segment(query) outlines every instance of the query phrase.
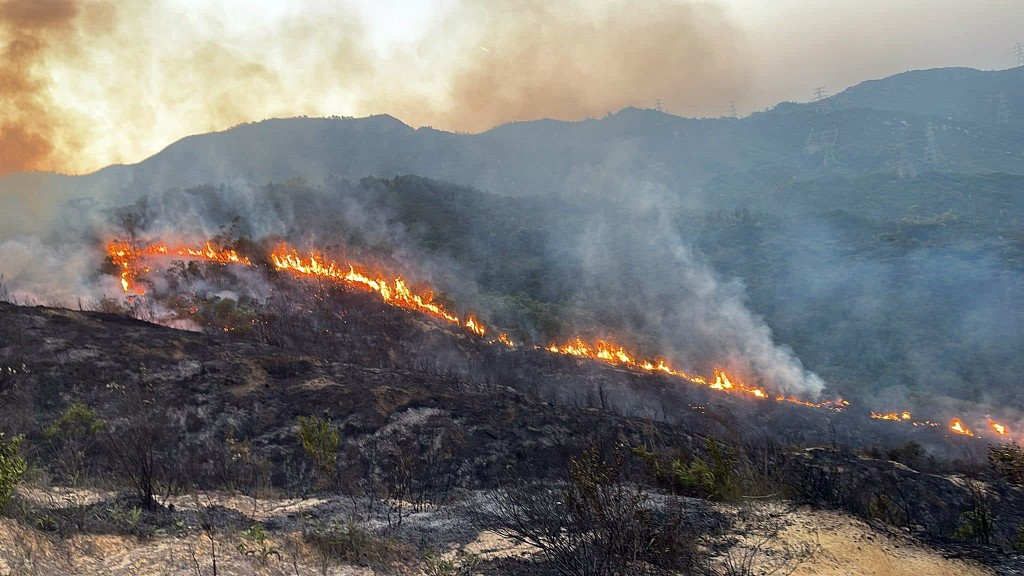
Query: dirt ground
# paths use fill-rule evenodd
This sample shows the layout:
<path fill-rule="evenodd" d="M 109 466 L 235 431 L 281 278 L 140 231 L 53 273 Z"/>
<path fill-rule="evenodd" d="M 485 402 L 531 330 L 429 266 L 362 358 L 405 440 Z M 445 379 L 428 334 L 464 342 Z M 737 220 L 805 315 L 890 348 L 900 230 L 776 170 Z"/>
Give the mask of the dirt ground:
<path fill-rule="evenodd" d="M 420 566 L 378 572 L 368 568 L 333 564 L 303 543 L 295 519 L 316 510 L 340 513 L 346 503 L 321 500 L 254 499 L 229 495 L 204 495 L 203 505 L 216 505 L 279 528 L 268 531 L 269 543 L 276 553 L 264 556 L 247 554 L 237 546 L 242 539 L 238 528 L 214 530 L 212 536 L 195 526 L 181 526 L 179 530 L 164 530 L 144 537 L 115 534 L 76 534 L 65 538 L 30 527 L 10 518 L 0 518 L 0 576 L 41 575 L 49 576 L 107 574 L 114 576 L 128 576 L 152 574 L 190 576 L 214 574 L 212 562 L 216 556 L 218 576 L 265 576 L 293 575 L 373 576 L 386 573 L 419 574 Z M 958 559 L 947 559 L 941 553 L 894 532 L 887 533 L 842 513 L 803 508 L 779 514 L 784 526 L 778 537 L 764 543 L 756 560 L 751 563 L 752 573 L 768 573 L 773 562 L 797 564 L 795 576 L 926 576 L 930 575 L 987 576 L 996 573 L 981 565 Z M 489 532 L 483 532 L 463 546 L 466 551 L 484 558 L 530 554 L 530 549 Z M 85 490 L 34 490 L 20 490 L 25 501 L 83 503 L 101 501 L 110 494 Z M 446 516 L 437 511 L 409 520 L 427 525 L 444 524 Z M 181 497 L 170 503 L 183 514 L 200 502 L 195 498 Z M 732 549 L 733 559 L 742 560 L 745 550 L 742 546 Z"/>
<path fill-rule="evenodd" d="M 791 513 L 789 519 L 792 523 L 783 532 L 784 540 L 792 545 L 806 544 L 815 548 L 813 554 L 796 569 L 795 576 L 919 576 L 941 575 L 979 576 L 996 574 L 990 568 L 959 559 L 948 559 L 940 552 L 895 534 L 890 535 L 875 529 L 863 521 L 837 512 L 803 509 Z"/>

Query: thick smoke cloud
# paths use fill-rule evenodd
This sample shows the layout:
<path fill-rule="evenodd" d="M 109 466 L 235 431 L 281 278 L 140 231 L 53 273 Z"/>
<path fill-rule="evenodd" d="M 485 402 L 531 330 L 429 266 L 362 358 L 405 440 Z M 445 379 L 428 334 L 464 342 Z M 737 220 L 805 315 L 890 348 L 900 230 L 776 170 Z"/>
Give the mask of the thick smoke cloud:
<path fill-rule="evenodd" d="M 443 28 L 443 35 L 453 30 L 464 35 L 460 45 L 468 55 L 454 58 L 446 98 L 423 114 L 422 101 L 406 102 L 401 95 L 391 107 L 403 118 L 423 119 L 449 129 L 481 131 L 503 122 L 549 117 L 573 120 L 597 116 L 629 106 L 655 106 L 657 101 L 683 108 L 700 104 L 722 106 L 746 90 L 750 71 L 743 63 L 742 38 L 723 11 L 711 5 L 664 0 L 652 0 L 640 3 L 615 0 L 608 2 L 536 2 L 529 0 L 507 0 L 493 3 L 466 3 Z M 424 42 L 433 44 L 439 39 L 431 34 Z"/>
<path fill-rule="evenodd" d="M 746 88 L 748 74 L 741 53 L 742 39 L 721 10 L 710 5 L 668 0 L 539 3 L 525 0 L 458 3 L 420 36 L 398 39 L 386 50 L 373 40 L 357 4 L 313 0 L 289 9 L 264 4 L 260 9 L 276 11 L 263 19 L 240 3 L 190 3 L 187 8 L 170 0 L 105 2 L 98 0 L 0 0 L 0 174 L 29 169 L 81 173 L 115 162 L 136 162 L 185 135 L 227 128 L 238 123 L 279 116 L 390 113 L 413 125 L 433 125 L 447 130 L 480 131 L 506 121 L 554 117 L 568 120 L 602 115 L 629 105 L 653 106 L 658 99 L 676 106 L 728 103 Z"/>
<path fill-rule="evenodd" d="M 747 382 L 765 386 L 772 391 L 816 399 L 826 386 L 818 376 L 804 368 L 799 358 L 788 348 L 775 343 L 770 326 L 748 308 L 745 289 L 741 282 L 724 280 L 685 238 L 676 219 L 680 198 L 660 181 L 659 175 L 666 172 L 665 167 L 645 158 L 628 143 L 614 146 L 601 166 L 581 167 L 570 181 L 569 192 L 583 205 L 597 207 L 582 217 L 586 223 L 580 234 L 565 238 L 552 229 L 553 244 L 571 246 L 569 259 L 582 261 L 578 304 L 581 309 L 602 311 L 594 320 L 614 326 L 627 325 L 630 333 L 645 339 L 639 344 L 669 357 L 675 365 L 696 368 L 705 374 L 724 367 Z"/>
<path fill-rule="evenodd" d="M 685 115 L 725 115 L 734 101 L 742 114 L 784 100 L 810 98 L 813 87 L 824 85 L 834 93 L 855 82 L 911 69 L 950 65 L 1004 68 L 1015 64 L 1012 51 L 1024 6 L 1006 2 L 966 3 L 955 0 L 872 1 L 843 3 L 790 0 L 756 6 L 741 1 L 695 2 L 680 0 L 561 2 L 455 0 L 406 36 L 390 37 L 382 47 L 365 12 L 370 2 L 311 0 L 300 3 L 177 2 L 169 0 L 0 0 L 0 174 L 27 169 L 83 173 L 112 163 L 140 161 L 178 138 L 269 117 L 392 114 L 413 125 L 430 125 L 447 130 L 480 131 L 503 122 L 550 117 L 569 120 L 602 115 L 626 106 L 650 107 L 660 100 L 667 111 Z M 407 9 L 392 8 L 388 24 L 405 21 Z"/>
<path fill-rule="evenodd" d="M 65 163 L 70 148 L 76 144 L 76 128 L 67 124 L 72 120 L 48 95 L 49 86 L 45 64 L 53 46 L 64 44 L 68 36 L 75 34 L 74 22 L 78 13 L 78 6 L 72 0 L 6 0 L 0 3 L 0 40 L 4 41 L 0 50 L 0 174 L 57 167 Z"/>

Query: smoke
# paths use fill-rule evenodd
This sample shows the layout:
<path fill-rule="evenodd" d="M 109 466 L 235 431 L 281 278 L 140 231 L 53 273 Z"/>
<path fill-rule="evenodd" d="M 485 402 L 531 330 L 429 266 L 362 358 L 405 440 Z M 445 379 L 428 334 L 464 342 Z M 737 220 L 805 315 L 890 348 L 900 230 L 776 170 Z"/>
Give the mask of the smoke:
<path fill-rule="evenodd" d="M 47 169 L 64 164 L 71 149 L 77 144 L 77 130 L 68 114 L 57 106 L 49 95 L 50 84 L 47 79 L 46 60 L 55 45 L 64 44 L 67 36 L 75 33 L 74 25 L 78 11 L 76 3 L 70 0 L 4 0 L 0 5 L 0 39 L 6 40 L 0 51 L 0 174 L 18 171 Z"/>
<path fill-rule="evenodd" d="M 449 59 L 450 76 L 445 97 L 441 102 L 427 100 L 429 111 L 423 113 L 423 96 L 409 103 L 401 95 L 386 107 L 404 118 L 434 123 L 448 129 L 480 131 L 504 122 L 548 117 L 575 120 L 602 115 L 629 106 L 655 107 L 657 101 L 680 110 L 699 105 L 721 106 L 746 90 L 750 71 L 743 62 L 742 38 L 723 10 L 709 4 L 654 0 L 639 3 L 617 0 L 596 3 L 580 1 L 550 3 L 527 0 L 507 0 L 493 3 L 465 3 L 442 27 L 439 35 L 430 35 L 420 46 L 435 44 L 440 37 L 454 33 L 463 54 Z"/>
<path fill-rule="evenodd" d="M 638 152 L 634 145 L 626 143 L 611 147 L 608 158 L 599 166 L 580 167 L 570 180 L 569 191 L 583 205 L 597 207 L 581 215 L 585 225 L 568 239 L 552 231 L 555 244 L 573 245 L 581 265 L 577 306 L 616 334 L 626 327 L 626 333 L 642 339 L 639 344 L 670 359 L 674 365 L 706 374 L 723 367 L 749 384 L 764 386 L 772 392 L 817 399 L 826 385 L 818 376 L 807 370 L 790 348 L 776 344 L 770 327 L 748 307 L 744 285 L 737 280 L 725 281 L 684 237 L 684 224 L 678 221 L 680 198 L 659 180 L 668 169 Z"/>
<path fill-rule="evenodd" d="M 182 136 L 227 128 L 238 123 L 280 116 L 390 113 L 413 125 L 433 125 L 447 130 L 479 131 L 507 121 L 553 117 L 570 120 L 600 115 L 631 105 L 652 107 L 657 99 L 683 110 L 692 105 L 722 106 L 748 87 L 740 36 L 723 11 L 711 5 L 670 0 L 538 3 L 528 0 L 457 3 L 422 25 L 428 28 L 385 46 L 368 29 L 367 7 L 358 3 L 315 0 L 291 7 L 217 2 L 180 4 L 169 0 L 108 2 L 99 0 L 0 0 L 0 175 L 25 169 L 81 173 L 115 162 L 137 161 Z"/>

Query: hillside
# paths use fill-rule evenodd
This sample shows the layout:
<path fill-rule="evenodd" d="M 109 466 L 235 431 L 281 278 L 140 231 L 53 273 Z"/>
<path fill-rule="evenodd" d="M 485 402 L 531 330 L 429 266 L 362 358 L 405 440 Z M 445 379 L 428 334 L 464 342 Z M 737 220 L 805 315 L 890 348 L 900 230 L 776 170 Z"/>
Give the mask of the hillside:
<path fill-rule="evenodd" d="M 631 446 L 646 458 L 715 459 L 712 434 L 733 454 L 735 470 L 713 472 L 742 491 L 781 491 L 798 501 L 839 507 L 873 520 L 911 527 L 916 539 L 859 527 L 840 515 L 827 521 L 850 527 L 880 561 L 901 556 L 909 566 L 947 566 L 927 547 L 937 545 L 986 563 L 1002 574 L 1014 574 L 1015 560 L 993 548 L 976 551 L 950 538 L 966 512 L 979 505 L 966 478 L 934 460 L 894 449 L 888 453 L 906 465 L 841 450 L 805 449 L 828 441 L 829 431 L 813 432 L 820 415 L 805 407 L 758 408 L 745 399 L 689 389 L 671 381 L 572 359 L 551 358 L 476 344 L 407 312 L 382 307 L 361 294 L 335 293 L 330 299 L 351 321 L 331 327 L 332 343 L 319 347 L 295 340 L 274 347 L 238 337 L 177 331 L 114 315 L 0 305 L 2 427 L 25 435 L 24 450 L 34 469 L 55 484 L 87 487 L 58 492 L 44 484 L 22 491 L 0 526 L 8 555 L 0 556 L 8 566 L 82 573 L 96 553 L 85 543 L 107 534 L 101 548 L 127 546 L 131 553 L 109 551 L 126 567 L 148 565 L 154 553 L 177 558 L 180 573 L 191 573 L 188 550 L 209 567 L 204 538 L 219 544 L 222 570 L 235 565 L 270 574 L 285 552 L 311 570 L 320 556 L 326 566 L 363 565 L 386 572 L 407 570 L 422 551 L 469 543 L 483 536 L 476 519 L 459 506 L 487 496 L 486 489 L 532 478 L 557 485 L 567 463 L 591 447 Z M 663 484 L 641 458 L 623 470 L 653 489 L 683 495 L 691 529 L 729 549 L 730 533 L 772 535 L 767 547 L 791 564 L 870 574 L 874 564 L 842 560 L 846 550 L 812 535 L 825 520 L 812 512 L 756 513 L 745 521 L 711 502 L 735 497 L 712 486 Z M 330 475 L 302 448 L 296 423 L 312 414 L 336 425 L 341 441 Z M 1023 493 L 994 476 L 968 474 L 987 485 L 1001 543 L 1019 523 Z M 893 433 L 891 427 L 839 413 L 826 418 L 844 443 Z M 231 552 L 232 542 L 256 543 L 242 532 L 259 520 L 281 554 L 263 560 Z M 158 505 L 140 512 L 134 453 L 149 450 Z M 318 548 L 319 536 L 351 521 L 359 522 L 361 548 Z M 64 548 L 58 541 L 77 542 L 73 565 L 50 558 Z M 443 365 L 431 349 L 462 350 Z M 44 554 L 31 560 L 19 555 L 27 542 Z M 490 570 L 514 570 L 497 556 Z M 70 417 L 94 432 L 68 428 Z M 303 521 L 275 509 L 303 511 Z M 881 505 L 890 497 L 904 512 Z M 988 573 L 956 561 L 957 569 Z"/>
<path fill-rule="evenodd" d="M 800 570 L 795 573 L 1019 573 L 1024 542 L 1024 405 L 1018 376 L 1024 371 L 1024 110 L 1024 68 L 992 72 L 963 69 L 920 70 L 864 83 L 814 103 L 784 103 L 742 118 L 685 118 L 634 107 L 578 123 L 547 120 L 506 124 L 476 135 L 409 127 L 392 116 L 272 119 L 182 139 L 148 160 L 81 176 L 14 174 L 0 180 L 0 573 L 89 573 L 109 555 L 124 574 L 170 557 L 178 573 L 333 573 L 710 575 Z M 857 539 L 865 561 L 854 567 L 851 554 L 818 524 Z"/>
<path fill-rule="evenodd" d="M 785 103 L 743 118 L 689 119 L 649 110 L 628 109 L 597 119 L 575 122 L 545 120 L 504 125 L 479 134 L 454 134 L 426 128 L 414 129 L 391 117 L 274 119 L 238 126 L 227 131 L 184 138 L 151 158 L 131 166 L 114 166 L 77 179 L 53 175 L 31 184 L 15 176 L 0 180 L 0 189 L 6 196 L 27 186 L 56 191 L 70 197 L 123 193 L 132 197 L 174 187 L 227 184 L 280 182 L 299 177 L 315 184 L 329 177 L 357 179 L 367 176 L 387 177 L 410 173 L 472 186 L 508 196 L 570 192 L 582 168 L 600 166 L 636 172 L 656 168 L 665 184 L 680 194 L 722 175 L 774 167 L 800 177 L 815 177 L 824 169 L 895 173 L 900 160 L 921 170 L 1024 173 L 1024 150 L 1020 148 L 1024 95 L 1021 68 L 987 72 L 957 68 L 908 72 L 885 79 L 865 82 L 819 103 Z"/>

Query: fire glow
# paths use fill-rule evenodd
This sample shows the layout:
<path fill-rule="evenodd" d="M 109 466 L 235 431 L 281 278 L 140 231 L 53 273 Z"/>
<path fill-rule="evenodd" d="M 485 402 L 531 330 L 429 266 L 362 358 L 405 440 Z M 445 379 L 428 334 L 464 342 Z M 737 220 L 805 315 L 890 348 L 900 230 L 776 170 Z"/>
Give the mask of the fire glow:
<path fill-rule="evenodd" d="M 413 292 L 401 276 L 396 276 L 393 281 L 386 281 L 381 274 L 375 278 L 357 269 L 356 265 L 349 263 L 342 264 L 325 258 L 317 252 L 312 251 L 305 257 L 286 245 L 282 245 L 270 254 L 270 259 L 277 270 L 289 272 L 298 276 L 330 280 L 340 282 L 377 293 L 384 302 L 397 306 L 420 311 L 453 324 L 462 326 L 469 331 L 479 336 L 484 336 L 487 330 L 479 320 L 470 315 L 464 321 L 435 301 L 432 291 Z"/>
<path fill-rule="evenodd" d="M 912 419 L 911 413 L 908 411 L 903 411 L 898 413 L 894 412 L 881 414 L 872 411 L 870 417 L 876 419 L 898 421 L 908 421 Z"/>
<path fill-rule="evenodd" d="M 374 293 L 387 304 L 419 312 L 460 327 L 479 337 L 485 337 L 487 329 L 481 321 L 472 315 L 461 318 L 434 299 L 432 290 L 413 291 L 401 275 L 375 274 L 354 263 L 342 263 L 326 258 L 316 250 L 304 254 L 283 243 L 269 254 L 269 261 L 275 270 L 299 277 L 330 281 Z M 686 373 L 660 358 L 646 359 L 620 345 L 604 340 L 588 342 L 578 337 L 562 345 L 552 344 L 542 349 L 551 353 L 590 359 L 649 373 L 663 373 L 709 389 L 756 399 L 792 403 L 808 407 L 843 411 L 850 403 L 841 399 L 816 403 L 802 400 L 792 396 L 770 395 L 762 388 L 748 385 L 731 377 L 722 368 L 716 368 L 713 381 Z M 146 245 L 116 241 L 107 246 L 108 259 L 118 269 L 120 284 L 126 294 L 145 295 L 145 283 L 139 279 L 152 270 L 147 262 L 155 258 L 176 257 L 205 262 L 254 266 L 250 259 L 229 248 L 217 248 L 209 242 L 198 248 L 183 245 L 173 246 L 160 242 Z M 915 426 L 939 426 L 937 422 L 912 420 L 911 412 L 872 412 L 869 416 L 874 419 L 909 423 Z M 955 417 L 949 427 L 952 432 L 969 437 L 977 436 Z M 1007 426 L 988 419 L 989 428 L 996 436 L 1007 436 Z M 517 347 L 504 332 L 487 341 L 513 348 Z"/>
<path fill-rule="evenodd" d="M 252 265 L 248 259 L 239 255 L 234 249 L 220 249 L 213 247 L 209 241 L 201 249 L 187 246 L 171 247 L 164 243 L 154 243 L 141 248 L 128 242 L 112 242 L 106 249 L 112 263 L 120 269 L 120 283 L 125 293 L 145 294 L 145 289 L 138 281 L 138 277 L 150 270 L 144 263 L 144 259 L 157 257 L 178 256 L 196 260 L 229 264 Z"/>
<path fill-rule="evenodd" d="M 758 399 L 773 399 L 778 402 L 784 401 L 816 408 L 825 408 L 840 411 L 848 406 L 848 402 L 841 399 L 819 403 L 805 402 L 794 397 L 776 396 L 772 397 L 764 389 L 736 381 L 720 368 L 716 368 L 714 381 L 710 381 L 700 376 L 691 375 L 670 365 L 663 359 L 643 359 L 619 345 L 604 340 L 588 343 L 579 337 L 562 345 L 552 344 L 544 349 L 553 353 L 599 360 L 609 364 L 622 366 L 653 373 L 658 372 L 681 378 L 693 384 L 707 387 L 714 390 L 733 393 Z"/>
<path fill-rule="evenodd" d="M 964 426 L 961 422 L 959 418 L 954 418 L 952 423 L 950 426 L 950 430 L 958 434 L 974 437 L 974 433 L 969 429 Z"/>

